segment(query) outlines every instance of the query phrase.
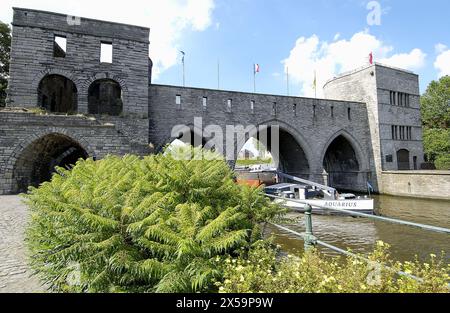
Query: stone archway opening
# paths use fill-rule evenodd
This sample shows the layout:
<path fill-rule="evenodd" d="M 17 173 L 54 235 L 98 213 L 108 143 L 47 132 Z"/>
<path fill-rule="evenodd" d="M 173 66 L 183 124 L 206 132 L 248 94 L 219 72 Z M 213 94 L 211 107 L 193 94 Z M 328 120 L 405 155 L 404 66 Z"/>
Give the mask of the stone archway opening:
<path fill-rule="evenodd" d="M 249 138 L 237 156 L 236 167 L 245 168 L 249 168 L 253 167 L 262 166 L 266 168 L 272 168 L 276 166 L 272 155 L 265 145 L 256 138 L 252 137 L 253 138 Z"/>
<path fill-rule="evenodd" d="M 50 112 L 61 113 L 76 113 L 78 106 L 78 93 L 77 88 L 73 81 L 61 75 L 53 74 L 45 76 L 40 82 L 38 88 L 38 106 Z"/>
<path fill-rule="evenodd" d="M 123 110 L 123 96 L 122 89 L 119 83 L 114 80 L 110 79 L 100 79 L 93 82 L 90 86 L 88 90 L 88 110 L 89 114 L 96 114 L 103 115 L 118 116 L 122 114 Z"/>
<path fill-rule="evenodd" d="M 410 153 L 409 151 L 405 149 L 400 149 L 402 150 L 397 151 L 397 160 L 398 170 L 410 170 Z"/>
<path fill-rule="evenodd" d="M 88 159 L 88 154 L 82 146 L 68 136 L 60 134 L 54 133 L 42 137 L 33 142 L 23 150 L 16 162 L 14 167 L 13 178 L 15 186 L 13 192 L 18 193 L 27 191 L 29 186 L 37 187 L 44 182 L 52 180 L 51 179 L 56 167 L 70 168 L 80 159 Z"/>
<path fill-rule="evenodd" d="M 288 131 L 278 127 L 275 133 L 278 132 L 278 143 L 272 142 L 272 137 L 273 128 L 269 126 L 269 127 L 259 130 L 252 140 L 261 144 L 268 152 L 262 152 L 264 158 L 270 159 L 269 167 L 275 167 L 280 171 L 286 174 L 309 180 L 311 175 L 309 162 L 305 152 L 302 146 L 294 136 Z M 259 150 L 257 146 L 250 147 L 247 142 L 244 146 L 245 149 L 254 151 Z M 238 155 L 246 152 L 241 150 Z"/>
<path fill-rule="evenodd" d="M 329 146 L 326 152 L 323 162 L 323 166 L 328 175 L 329 185 L 336 188 L 353 189 L 357 182 L 360 170 L 360 163 L 357 157 L 355 150 L 350 142 L 342 135 L 336 138 Z"/>
<path fill-rule="evenodd" d="M 197 147 L 205 147 L 206 143 L 206 139 L 193 130 L 191 129 L 185 129 L 181 131 L 178 137 L 171 138 L 169 143 L 163 148 L 165 153 L 170 153 L 178 148 L 183 147 L 190 147 L 188 146 Z"/>

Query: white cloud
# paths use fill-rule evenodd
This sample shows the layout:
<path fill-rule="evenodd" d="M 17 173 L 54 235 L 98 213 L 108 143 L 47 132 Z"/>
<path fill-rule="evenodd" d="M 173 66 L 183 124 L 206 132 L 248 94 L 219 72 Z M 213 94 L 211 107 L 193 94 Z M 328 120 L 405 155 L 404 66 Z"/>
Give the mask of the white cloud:
<path fill-rule="evenodd" d="M 442 53 L 438 55 L 434 64 L 434 67 L 440 72 L 438 73 L 439 77 L 441 77 L 446 75 L 450 75 L 450 48 L 449 50 L 443 51 L 442 52 Z"/>
<path fill-rule="evenodd" d="M 189 31 L 202 31 L 208 28 L 212 22 L 212 12 L 214 8 L 214 0 L 148 0 L 144 1 L 136 0 L 119 1 L 99 0 L 94 1 L 90 0 L 67 1 L 49 0 L 0 0 L 0 20 L 11 23 L 12 17 L 12 7 L 22 7 L 57 12 L 72 15 L 112 21 L 148 27 L 151 29 L 150 42 L 150 55 L 154 63 L 154 75 L 155 79 L 163 71 L 178 63 L 178 43 L 184 32 Z"/>
<path fill-rule="evenodd" d="M 301 85 L 301 94 L 309 97 L 314 96 L 314 92 L 313 83 L 315 70 L 317 73 L 317 94 L 319 97 L 323 96 L 322 87 L 328 79 L 330 79 L 343 72 L 349 71 L 368 64 L 368 56 L 372 51 L 375 61 L 385 62 L 390 65 L 412 70 L 418 69 L 424 65 L 426 55 L 419 49 L 414 49 L 409 53 L 396 54 L 389 56 L 393 52 L 393 47 L 385 44 L 380 40 L 366 31 L 355 33 L 349 40 L 343 39 L 329 43 L 326 41 L 321 41 L 317 35 L 313 35 L 308 38 L 304 37 L 300 37 L 291 51 L 289 57 L 282 62 L 289 67 L 290 74 L 294 81 Z"/>
<path fill-rule="evenodd" d="M 439 43 L 435 45 L 435 50 L 437 54 L 441 54 L 443 52 L 447 50 L 447 46 L 441 43 Z"/>
<path fill-rule="evenodd" d="M 340 38 L 341 34 L 340 33 L 336 33 L 333 39 L 333 41 L 336 41 Z"/>
<path fill-rule="evenodd" d="M 425 64 L 426 54 L 419 49 L 415 48 L 410 53 L 406 53 L 396 54 L 388 58 L 381 59 L 381 63 L 388 65 L 405 69 L 416 70 L 422 68 Z"/>

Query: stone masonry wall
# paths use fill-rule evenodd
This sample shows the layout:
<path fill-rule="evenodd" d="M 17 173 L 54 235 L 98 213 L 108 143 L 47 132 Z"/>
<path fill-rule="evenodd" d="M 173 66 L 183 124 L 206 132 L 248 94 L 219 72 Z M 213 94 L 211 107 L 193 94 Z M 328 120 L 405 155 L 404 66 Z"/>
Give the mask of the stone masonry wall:
<path fill-rule="evenodd" d="M 413 158 L 417 157 L 417 169 L 420 169 L 420 164 L 424 162 L 423 137 L 422 124 L 420 106 L 420 93 L 419 89 L 418 76 L 412 73 L 382 66 L 378 66 L 376 72 L 377 79 L 380 125 L 380 135 L 383 170 L 398 170 L 396 152 L 401 149 L 407 149 L 410 153 L 410 164 L 412 170 L 413 168 Z M 412 127 L 412 136 L 411 140 L 392 140 L 391 125 L 408 126 Z M 390 105 L 390 91 L 401 92 L 409 95 L 409 107 Z M 393 162 L 386 162 L 386 155 L 393 155 Z"/>
<path fill-rule="evenodd" d="M 377 108 L 376 80 L 375 77 L 374 67 L 367 68 L 356 70 L 348 74 L 345 74 L 328 82 L 324 87 L 324 91 L 326 99 L 335 99 L 353 101 L 360 101 L 366 103 L 367 107 L 368 124 L 368 128 L 370 140 L 366 148 L 370 154 L 371 166 L 376 169 L 376 174 L 371 182 L 376 190 L 379 188 L 379 184 L 378 177 L 382 170 L 381 165 L 380 143 L 379 136 L 380 138 L 378 123 L 379 125 L 379 117 Z"/>
<path fill-rule="evenodd" d="M 410 163 L 412 167 L 414 157 L 417 157 L 418 167 L 423 161 L 423 151 L 418 78 L 415 74 L 399 69 L 390 68 L 379 64 L 376 64 L 345 74 L 328 82 L 324 87 L 326 98 L 367 102 L 373 158 L 378 176 L 385 170 L 393 170 L 397 168 L 396 152 L 401 149 L 407 149 L 410 153 Z M 412 140 L 392 140 L 391 125 L 412 126 Z M 406 93 L 410 95 L 410 108 L 390 105 L 390 91 Z M 390 154 L 393 158 L 393 162 L 386 162 L 386 158 Z"/>
<path fill-rule="evenodd" d="M 14 12 L 10 78 L 8 94 L 9 100 L 8 106 L 23 107 L 36 107 L 38 103 L 38 87 L 40 82 L 46 75 L 55 74 L 61 75 L 73 81 L 78 91 L 78 112 L 86 114 L 88 110 L 88 89 L 93 82 L 99 79 L 109 78 L 119 83 L 122 89 L 123 111 L 121 122 L 125 130 L 131 127 L 138 136 L 130 137 L 135 141 L 145 144 L 149 141 L 147 137 L 139 135 L 148 133 L 148 122 L 135 124 L 135 119 L 144 119 L 148 117 L 149 53 L 149 29 L 133 26 L 82 18 L 79 25 L 69 25 L 66 15 L 16 8 Z M 65 58 L 57 58 L 53 56 L 54 35 L 66 36 L 67 40 L 67 53 Z M 113 43 L 113 60 L 112 64 L 100 62 L 100 49 L 102 41 Z"/>
<path fill-rule="evenodd" d="M 21 157 L 24 151 L 35 141 L 48 135 L 55 134 L 60 135 L 75 142 L 85 150 L 89 157 L 94 157 L 100 159 L 109 154 L 115 155 L 136 154 L 144 155 L 149 153 L 147 146 L 138 144 L 130 141 L 128 136 L 123 134 L 112 124 L 103 124 L 97 120 L 90 118 L 73 116 L 69 117 L 65 116 L 49 115 L 38 115 L 30 113 L 20 113 L 0 112 L 0 194 L 6 194 L 11 193 L 15 183 L 13 175 L 17 160 Z M 33 151 L 37 154 L 41 151 Z"/>
<path fill-rule="evenodd" d="M 150 90 L 150 130 L 149 134 L 150 142 L 157 151 L 172 141 L 171 134 L 172 128 L 176 125 L 194 125 L 194 117 L 203 117 L 203 127 L 210 125 L 219 125 L 224 132 L 226 125 L 242 125 L 246 127 L 250 125 L 278 125 L 293 136 L 303 149 L 308 160 L 311 172 L 309 177 L 320 182 L 323 178 L 323 161 L 327 149 L 334 139 L 342 135 L 351 143 L 358 157 L 361 169 L 361 174 L 353 186 L 357 189 L 365 190 L 367 179 L 372 177 L 375 173 L 369 152 L 370 140 L 366 107 L 363 103 L 256 94 L 239 92 L 177 87 L 173 86 L 151 85 Z M 176 103 L 176 95 L 181 95 L 181 109 Z M 232 110 L 228 113 L 227 102 L 232 99 Z M 207 97 L 207 109 L 203 109 L 203 97 Z M 254 111 L 251 110 L 251 101 L 254 101 Z M 276 102 L 276 114 L 273 113 L 273 106 Z M 296 103 L 296 112 L 292 109 Z M 235 151 L 241 151 L 239 146 Z M 350 108 L 350 120 L 348 113 Z"/>
<path fill-rule="evenodd" d="M 450 171 L 387 171 L 382 173 L 383 188 L 380 193 L 391 195 L 411 197 L 437 199 L 450 200 Z"/>

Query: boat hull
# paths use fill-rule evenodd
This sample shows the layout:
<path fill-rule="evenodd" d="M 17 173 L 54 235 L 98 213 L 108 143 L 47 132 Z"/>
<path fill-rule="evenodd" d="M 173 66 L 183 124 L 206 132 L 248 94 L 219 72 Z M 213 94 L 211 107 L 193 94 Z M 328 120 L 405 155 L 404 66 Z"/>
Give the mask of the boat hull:
<path fill-rule="evenodd" d="M 277 202 L 285 206 L 293 209 L 300 212 L 305 212 L 305 209 L 306 203 L 311 205 L 314 214 L 325 214 L 338 215 L 345 214 L 347 213 L 326 209 L 321 208 L 323 207 L 327 207 L 350 211 L 354 212 L 370 214 L 374 214 L 374 199 L 366 199 L 344 200 L 301 200 L 304 204 L 292 201 L 287 199 L 285 200 L 277 200 Z"/>

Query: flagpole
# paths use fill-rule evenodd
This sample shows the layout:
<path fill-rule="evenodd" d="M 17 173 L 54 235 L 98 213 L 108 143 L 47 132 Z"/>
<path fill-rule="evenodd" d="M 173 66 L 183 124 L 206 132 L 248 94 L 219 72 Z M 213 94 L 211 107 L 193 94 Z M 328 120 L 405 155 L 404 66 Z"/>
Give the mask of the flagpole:
<path fill-rule="evenodd" d="M 315 99 L 317 99 L 317 75 L 315 70 L 314 75 L 315 75 L 314 82 L 315 95 Z"/>
<path fill-rule="evenodd" d="M 220 60 L 218 60 L 217 67 L 217 76 L 218 90 L 220 90 Z"/>
<path fill-rule="evenodd" d="M 256 93 L 256 64 L 253 64 L 254 80 L 254 93 Z"/>
<path fill-rule="evenodd" d="M 287 66 L 286 70 L 287 74 L 286 72 L 287 78 L 287 95 L 288 97 L 290 93 L 289 86 L 289 69 Z"/>

